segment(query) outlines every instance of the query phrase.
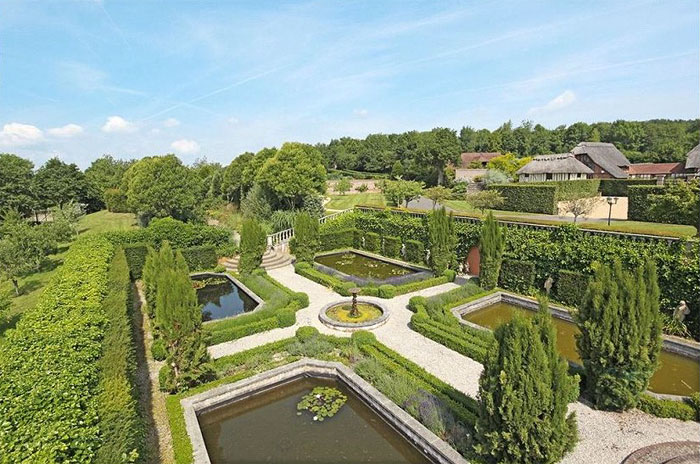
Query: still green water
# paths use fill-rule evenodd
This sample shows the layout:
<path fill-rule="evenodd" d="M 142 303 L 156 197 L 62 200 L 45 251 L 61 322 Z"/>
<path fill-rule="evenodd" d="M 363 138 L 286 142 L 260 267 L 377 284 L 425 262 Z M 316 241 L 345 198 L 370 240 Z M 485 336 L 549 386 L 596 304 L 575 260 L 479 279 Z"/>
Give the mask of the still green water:
<path fill-rule="evenodd" d="M 352 252 L 344 252 L 315 257 L 315 261 L 345 274 L 363 278 L 383 279 L 415 273 L 412 269 L 388 262 Z"/>
<path fill-rule="evenodd" d="M 678 395 L 689 395 L 700 390 L 700 363 L 688 357 L 662 350 L 660 357 L 660 367 L 652 377 L 649 388 L 653 392 Z M 498 303 L 464 315 L 464 319 L 475 324 L 492 329 L 510 321 L 517 312 L 531 318 L 535 315 L 534 311 L 519 306 L 506 303 Z M 568 360 L 580 364 L 580 358 L 576 346 L 575 335 L 579 333 L 578 325 L 553 316 L 553 320 L 557 333 L 557 346 L 562 355 Z"/>
<path fill-rule="evenodd" d="M 342 384 L 331 380 L 314 378 L 305 378 L 275 388 L 200 416 L 199 421 L 208 453 L 213 464 L 272 463 L 429 463 L 430 461 Z M 297 403 L 316 386 L 329 386 L 340 390 L 349 398 L 336 415 L 321 422 L 315 421 L 309 413 L 298 415 Z"/>

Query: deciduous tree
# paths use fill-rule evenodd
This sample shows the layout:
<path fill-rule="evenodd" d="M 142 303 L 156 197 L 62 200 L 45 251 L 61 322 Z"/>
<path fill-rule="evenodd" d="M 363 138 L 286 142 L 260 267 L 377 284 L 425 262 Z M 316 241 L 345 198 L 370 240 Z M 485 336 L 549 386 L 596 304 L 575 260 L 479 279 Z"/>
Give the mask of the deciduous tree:
<path fill-rule="evenodd" d="M 334 191 L 343 195 L 347 192 L 352 188 L 352 184 L 348 178 L 343 178 L 336 182 L 336 183 L 334 187 Z"/>

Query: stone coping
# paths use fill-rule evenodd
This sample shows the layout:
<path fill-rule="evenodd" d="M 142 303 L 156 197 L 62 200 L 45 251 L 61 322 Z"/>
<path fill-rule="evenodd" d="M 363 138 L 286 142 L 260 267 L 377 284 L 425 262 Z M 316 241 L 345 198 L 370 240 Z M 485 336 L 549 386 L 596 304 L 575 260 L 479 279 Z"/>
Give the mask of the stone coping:
<path fill-rule="evenodd" d="M 490 329 L 463 319 L 463 316 L 500 302 L 514 304 L 532 310 L 536 310 L 540 307 L 537 299 L 503 291 L 497 291 L 451 309 L 452 313 L 461 324 L 481 330 L 491 331 Z M 695 342 L 671 336 L 663 335 L 663 349 L 669 352 L 690 358 L 700 362 L 700 343 Z M 549 310 L 553 316 L 574 323 L 574 319 L 569 310 L 563 306 L 549 303 Z M 657 393 L 650 391 L 645 391 L 650 395 L 661 399 L 683 400 L 684 396 Z M 573 365 L 578 364 L 568 362 Z"/>
<path fill-rule="evenodd" d="M 364 278 L 344 273 L 338 270 L 314 261 L 314 268 L 323 273 L 356 283 L 361 286 L 370 285 L 383 285 L 387 284 L 394 285 L 399 285 L 424 280 L 430 278 L 434 275 L 431 270 L 425 267 L 390 258 L 363 250 L 359 250 L 354 248 L 346 248 L 322 252 L 316 255 L 316 257 L 333 255 L 344 253 L 353 253 L 392 264 L 415 271 L 411 274 L 389 277 L 385 279 L 368 278 Z"/>
<path fill-rule="evenodd" d="M 389 316 L 389 310 L 385 305 L 376 301 L 371 301 L 365 298 L 357 297 L 357 303 L 369 304 L 377 307 L 382 311 L 382 315 L 378 318 L 373 320 L 357 323 L 337 321 L 329 317 L 326 313 L 327 310 L 332 307 L 338 305 L 352 302 L 352 298 L 347 298 L 328 304 L 321 308 L 319 314 L 319 318 L 322 323 L 327 326 L 334 329 L 343 331 L 364 330 L 369 330 L 374 329 L 386 323 Z"/>
<path fill-rule="evenodd" d="M 202 324 L 210 324 L 234 318 L 255 312 L 261 309 L 265 303 L 263 299 L 261 298 L 236 278 L 227 273 L 207 272 L 199 272 L 195 273 L 191 273 L 189 278 L 207 276 L 225 278 L 227 279 L 250 297 L 257 303 L 255 308 L 253 310 L 230 316 L 213 320 L 205 321 Z"/>
<path fill-rule="evenodd" d="M 700 442 L 692 441 L 679 441 L 675 442 L 667 442 L 650 445 L 639 449 L 628 455 L 622 462 L 622 464 L 651 464 L 697 462 L 700 455 Z"/>
<path fill-rule="evenodd" d="M 199 394 L 181 400 L 187 432 L 192 444 L 194 464 L 211 464 L 198 421 L 198 415 L 210 411 L 227 406 L 236 401 L 242 400 L 262 392 L 303 377 L 315 377 L 335 379 L 349 389 L 383 419 L 434 463 L 439 464 L 467 464 L 466 460 L 455 450 L 346 366 L 340 363 L 319 361 L 314 359 L 305 358 L 298 361 L 267 371 L 237 382 L 220 386 Z"/>

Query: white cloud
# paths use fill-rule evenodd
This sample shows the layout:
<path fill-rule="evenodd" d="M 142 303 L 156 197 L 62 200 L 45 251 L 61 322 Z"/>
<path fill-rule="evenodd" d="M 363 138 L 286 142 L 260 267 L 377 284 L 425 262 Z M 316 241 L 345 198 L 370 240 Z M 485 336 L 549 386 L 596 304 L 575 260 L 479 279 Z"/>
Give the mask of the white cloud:
<path fill-rule="evenodd" d="M 51 128 L 47 130 L 48 134 L 57 137 L 68 138 L 73 137 L 80 134 L 84 132 L 83 126 L 71 123 L 65 125 L 61 127 Z"/>
<path fill-rule="evenodd" d="M 171 144 L 171 148 L 178 154 L 186 155 L 195 154 L 200 151 L 200 147 L 198 143 L 193 140 L 184 139 L 180 139 L 175 141 Z"/>
<path fill-rule="evenodd" d="M 169 118 L 165 120 L 162 122 L 163 127 L 169 128 L 178 126 L 181 124 L 180 121 L 175 118 Z"/>
<path fill-rule="evenodd" d="M 360 117 L 364 117 L 363 118 L 368 116 L 368 110 L 366 109 L 357 109 L 353 111 L 353 114 Z"/>
<path fill-rule="evenodd" d="M 0 132 L 0 144 L 10 146 L 26 146 L 35 144 L 39 142 L 43 139 L 43 132 L 36 126 L 14 122 L 12 123 L 5 124 Z"/>
<path fill-rule="evenodd" d="M 136 126 L 132 123 L 119 116 L 110 116 L 102 127 L 102 132 L 113 133 L 124 133 L 133 132 L 137 130 Z"/>
<path fill-rule="evenodd" d="M 548 102 L 545 105 L 531 108 L 527 113 L 548 113 L 560 110 L 570 106 L 575 102 L 577 98 L 574 92 L 570 90 L 565 90 L 565 91 Z"/>

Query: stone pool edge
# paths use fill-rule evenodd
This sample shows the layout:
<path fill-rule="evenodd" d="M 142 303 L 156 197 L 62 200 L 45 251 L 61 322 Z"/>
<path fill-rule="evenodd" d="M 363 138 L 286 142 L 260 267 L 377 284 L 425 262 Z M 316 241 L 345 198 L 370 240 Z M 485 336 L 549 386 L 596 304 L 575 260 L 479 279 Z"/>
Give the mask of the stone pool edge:
<path fill-rule="evenodd" d="M 266 302 L 240 281 L 233 276 L 227 273 L 207 272 L 205 271 L 201 272 L 190 273 L 189 277 L 213 276 L 226 278 L 241 290 L 244 292 L 257 303 L 256 307 L 250 311 L 226 317 L 202 322 L 203 325 L 211 324 L 238 317 L 247 314 L 251 314 L 261 309 Z"/>
<path fill-rule="evenodd" d="M 347 303 L 352 303 L 352 298 L 347 298 L 324 305 L 319 312 L 319 320 L 325 325 L 330 328 L 337 330 L 350 332 L 356 330 L 370 330 L 375 329 L 385 324 L 390 314 L 387 306 L 375 300 L 370 300 L 358 297 L 356 303 L 361 303 L 370 304 L 379 307 L 382 312 L 382 316 L 374 320 L 358 323 L 350 323 L 333 320 L 327 316 L 326 311 L 330 308 L 337 305 Z"/>
<path fill-rule="evenodd" d="M 470 313 L 501 302 L 515 304 L 531 310 L 537 310 L 540 306 L 536 299 L 504 291 L 499 290 L 451 309 L 452 313 L 461 324 L 480 330 L 491 331 L 487 328 L 463 319 L 463 316 Z M 668 351 L 700 361 L 700 343 L 695 343 L 675 337 L 663 335 L 663 349 Z M 552 315 L 569 322 L 575 322 L 569 310 L 562 306 L 551 303 L 547 304 Z M 644 393 L 662 399 L 683 400 L 687 396 L 657 393 L 648 390 Z"/>
<path fill-rule="evenodd" d="M 313 265 L 315 269 L 325 274 L 351 281 L 361 286 L 372 285 L 399 285 L 421 281 L 434 277 L 433 272 L 427 267 L 388 257 L 355 248 L 343 248 L 325 251 L 315 254 Z M 353 253 L 378 260 L 415 271 L 414 273 L 401 276 L 396 276 L 385 279 L 364 278 L 344 273 L 336 269 L 319 263 L 315 261 L 317 257 L 332 255 L 342 253 Z"/>
<path fill-rule="evenodd" d="M 415 447 L 436 463 L 443 464 L 467 464 L 468 462 L 455 450 L 346 366 L 340 363 L 305 358 L 300 360 L 253 376 L 234 383 L 223 385 L 193 396 L 181 400 L 187 432 L 192 445 L 194 464 L 211 464 L 198 421 L 198 414 L 226 406 L 232 402 L 244 399 L 256 394 L 302 377 L 313 377 L 332 378 L 341 382 Z"/>

